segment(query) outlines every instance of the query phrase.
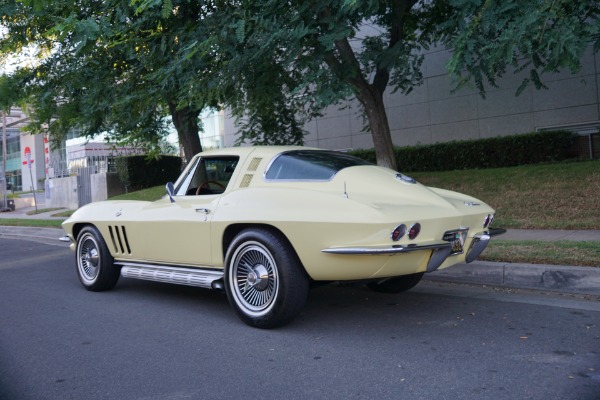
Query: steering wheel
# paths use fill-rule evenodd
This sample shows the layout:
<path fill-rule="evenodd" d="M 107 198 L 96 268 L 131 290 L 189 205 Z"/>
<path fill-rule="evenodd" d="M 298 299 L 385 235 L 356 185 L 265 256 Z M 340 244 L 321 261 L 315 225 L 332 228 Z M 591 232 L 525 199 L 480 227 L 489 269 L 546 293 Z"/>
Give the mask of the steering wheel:
<path fill-rule="evenodd" d="M 219 182 L 211 180 L 210 181 L 206 181 L 201 184 L 196 190 L 196 195 L 199 195 L 203 188 L 208 187 L 209 184 L 213 184 L 216 185 L 222 189 L 225 190 L 225 186 Z"/>

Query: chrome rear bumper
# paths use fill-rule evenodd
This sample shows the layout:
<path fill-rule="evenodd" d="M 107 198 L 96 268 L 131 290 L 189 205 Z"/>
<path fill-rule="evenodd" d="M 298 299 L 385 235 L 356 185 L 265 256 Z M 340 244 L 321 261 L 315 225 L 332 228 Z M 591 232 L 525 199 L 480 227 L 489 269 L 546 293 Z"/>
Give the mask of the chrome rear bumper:
<path fill-rule="evenodd" d="M 399 254 L 417 251 L 423 251 L 432 250 L 430 258 L 428 262 L 426 272 L 434 272 L 446 259 L 450 254 L 452 250 L 452 245 L 448 242 L 444 241 L 442 242 L 436 242 L 417 245 L 402 246 L 402 245 L 389 246 L 358 247 L 332 248 L 322 250 L 322 252 L 331 254 L 352 255 L 388 255 Z"/>
<path fill-rule="evenodd" d="M 491 237 L 489 233 L 485 232 L 487 233 L 483 233 L 475 235 L 473 239 L 470 247 L 466 255 L 465 260 L 466 263 L 469 263 L 473 261 L 484 251 L 488 244 Z"/>
<path fill-rule="evenodd" d="M 395 254 L 426 250 L 434 250 L 442 248 L 447 248 L 451 249 L 451 244 L 445 241 L 435 242 L 418 245 L 411 245 L 405 246 L 401 245 L 385 246 L 348 247 L 330 248 L 321 250 L 322 252 L 332 254 L 359 255 L 374 255 Z"/>

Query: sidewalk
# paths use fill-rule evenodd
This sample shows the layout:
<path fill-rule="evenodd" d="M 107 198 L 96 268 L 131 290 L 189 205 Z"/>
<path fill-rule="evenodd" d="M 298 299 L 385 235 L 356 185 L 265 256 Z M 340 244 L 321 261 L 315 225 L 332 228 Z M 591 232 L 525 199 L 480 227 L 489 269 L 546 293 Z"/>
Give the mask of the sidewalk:
<path fill-rule="evenodd" d="M 0 219 L 36 219 L 65 220 L 67 217 L 57 217 L 51 216 L 54 214 L 67 211 L 66 209 L 55 210 L 38 214 L 27 215 L 27 212 L 31 212 L 35 211 L 35 207 L 28 207 L 26 208 L 18 209 L 14 211 L 4 212 L 0 212 Z M 38 210 L 44 209 L 43 205 L 42 207 L 38 206 Z"/>
<path fill-rule="evenodd" d="M 62 212 L 67 211 L 67 209 L 63 209 L 50 211 L 44 213 L 28 215 L 27 212 L 36 212 L 36 206 L 29 207 L 19 208 L 13 211 L 0 212 L 0 219 L 50 219 L 65 220 L 65 217 L 54 217 L 51 215 Z M 44 193 L 36 193 L 37 210 L 41 210 L 46 208 L 45 204 L 45 200 Z M 0 209 L 4 206 L 3 202 L 3 198 L 0 198 Z M 23 197 L 31 197 L 31 195 L 26 195 Z"/>
<path fill-rule="evenodd" d="M 425 275 L 426 280 L 508 287 L 555 291 L 570 293 L 600 296 L 600 267 L 584 267 L 494 262 L 486 262 L 477 260 L 469 264 L 459 264 L 452 267 Z M 549 240 L 600 241 L 600 231 L 568 231 L 560 230 L 548 231 L 526 230 L 508 230 L 506 234 L 498 237 L 505 240 Z M 0 226 L 0 237 L 11 237 L 32 239 L 59 243 L 59 238 L 65 235 L 61 228 L 39 228 Z M 47 218 L 43 213 L 35 216 L 26 216 L 30 218 Z M 25 218 L 20 212 L 8 218 Z M 8 213 L 0 213 L 0 218 L 4 218 Z"/>
<path fill-rule="evenodd" d="M 509 229 L 506 233 L 497 237 L 502 240 L 515 240 L 524 241 L 528 240 L 549 241 L 600 241 L 600 230 L 535 230 L 513 229 Z"/>

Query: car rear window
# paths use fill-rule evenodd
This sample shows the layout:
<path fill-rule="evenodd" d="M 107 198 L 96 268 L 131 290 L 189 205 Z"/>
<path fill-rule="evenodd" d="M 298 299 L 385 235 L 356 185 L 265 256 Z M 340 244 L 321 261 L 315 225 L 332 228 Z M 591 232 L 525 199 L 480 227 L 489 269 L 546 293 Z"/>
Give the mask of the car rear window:
<path fill-rule="evenodd" d="M 270 180 L 331 180 L 335 174 L 344 168 L 361 165 L 372 165 L 371 163 L 347 154 L 339 152 L 322 150 L 296 150 L 279 154 L 272 162 L 265 174 L 265 179 Z"/>

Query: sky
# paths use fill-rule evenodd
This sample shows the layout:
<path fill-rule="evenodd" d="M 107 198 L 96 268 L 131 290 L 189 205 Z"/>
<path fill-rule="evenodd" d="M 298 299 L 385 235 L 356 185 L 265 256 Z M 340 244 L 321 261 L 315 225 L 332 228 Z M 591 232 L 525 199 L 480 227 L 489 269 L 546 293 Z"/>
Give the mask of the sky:
<path fill-rule="evenodd" d="M 5 60 L 0 61 L 0 74 L 10 74 L 16 70 L 19 67 L 31 65 L 35 62 L 35 58 L 33 49 L 26 49 L 23 53 L 17 56 L 10 56 Z M 7 28 L 1 25 L 0 26 L 0 39 L 4 37 L 8 32 Z"/>

